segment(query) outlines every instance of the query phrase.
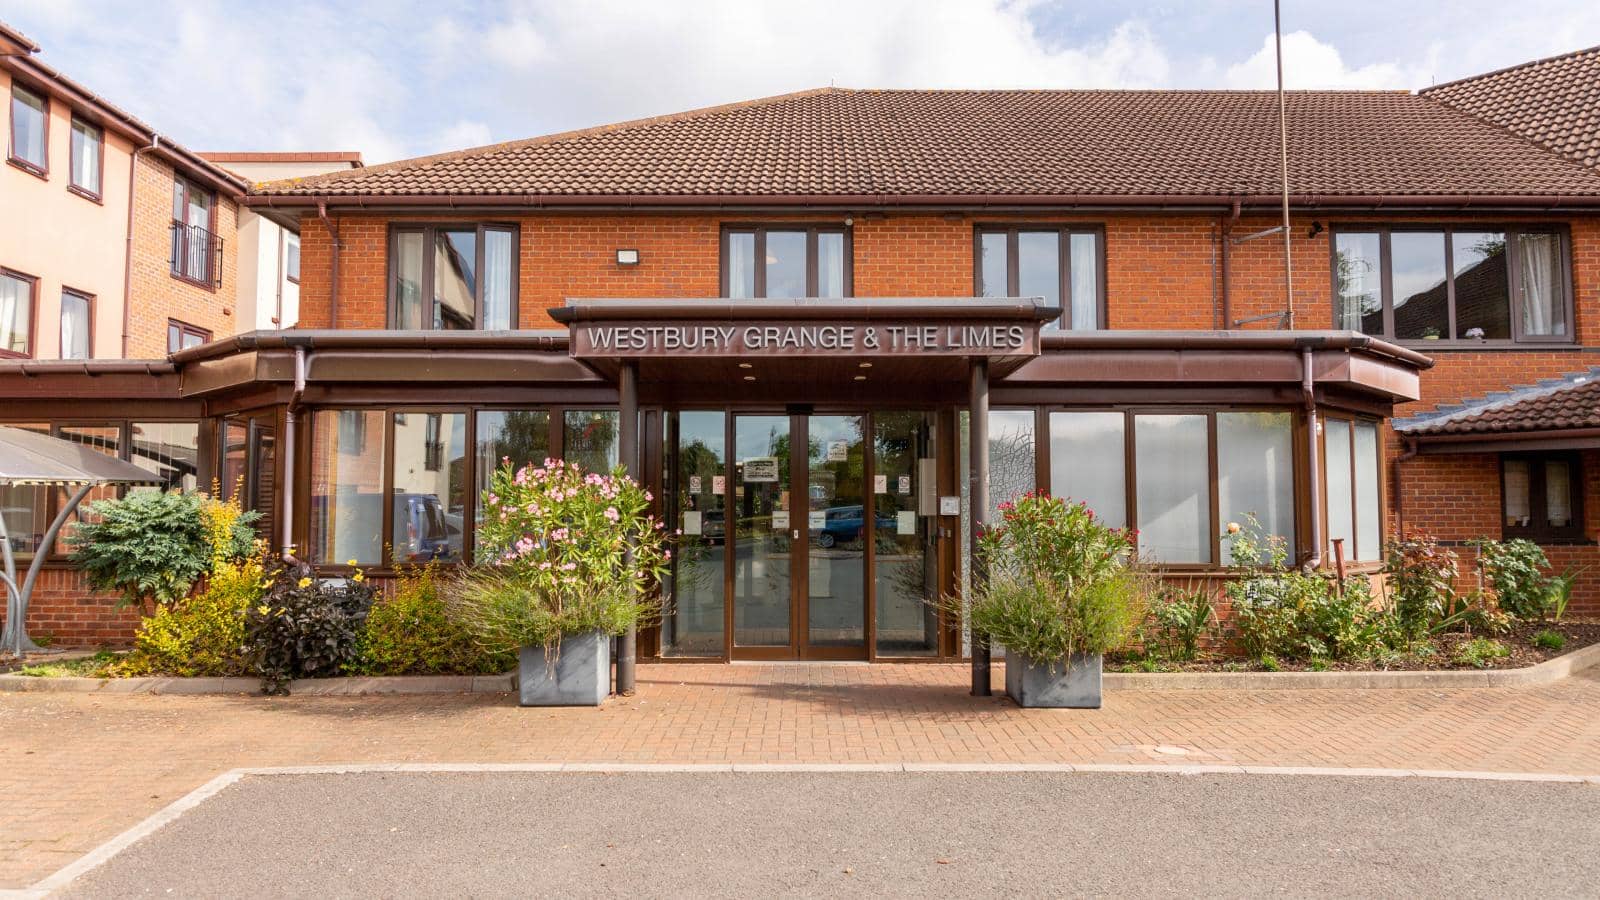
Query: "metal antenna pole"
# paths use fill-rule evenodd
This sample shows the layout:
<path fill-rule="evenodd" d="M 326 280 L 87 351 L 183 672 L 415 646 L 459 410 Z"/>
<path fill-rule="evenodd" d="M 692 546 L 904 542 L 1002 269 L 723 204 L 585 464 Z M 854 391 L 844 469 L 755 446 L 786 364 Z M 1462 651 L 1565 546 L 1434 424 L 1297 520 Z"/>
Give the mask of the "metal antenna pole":
<path fill-rule="evenodd" d="M 1280 0 L 1274 0 L 1274 21 L 1277 79 L 1277 93 L 1279 120 L 1282 216 L 1282 226 L 1285 252 L 1284 267 L 1286 310 L 1284 317 L 1287 329 L 1294 329 L 1294 316 L 1292 275 L 1292 237 L 1290 229 L 1288 152 L 1285 96 L 1283 70 Z"/>

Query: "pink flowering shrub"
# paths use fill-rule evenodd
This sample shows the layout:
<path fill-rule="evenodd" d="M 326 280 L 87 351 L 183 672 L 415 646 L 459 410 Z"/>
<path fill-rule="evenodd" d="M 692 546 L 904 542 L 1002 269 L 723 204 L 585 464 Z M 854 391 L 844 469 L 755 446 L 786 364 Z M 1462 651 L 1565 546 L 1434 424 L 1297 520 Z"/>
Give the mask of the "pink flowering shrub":
<path fill-rule="evenodd" d="M 613 636 L 659 615 L 657 584 L 670 559 L 663 527 L 650 513 L 651 493 L 619 471 L 612 474 L 584 473 L 574 464 L 547 458 L 542 465 L 515 469 L 505 460 L 482 497 L 478 567 L 463 573 L 453 603 L 459 615 L 489 652 L 512 651 L 524 646 L 543 645 L 553 654 L 563 636 L 599 631 Z"/>
<path fill-rule="evenodd" d="M 1002 518 L 980 533 L 977 562 L 987 578 L 975 578 L 971 597 L 939 601 L 954 611 L 964 606 L 974 628 L 1008 649 L 1040 664 L 1052 664 L 1072 653 L 1103 653 L 1126 644 L 1143 618 L 1148 594 L 1155 588 L 1153 574 L 1136 564 L 1136 531 L 1105 525 L 1083 502 L 1071 502 L 1037 491 L 999 505 Z"/>

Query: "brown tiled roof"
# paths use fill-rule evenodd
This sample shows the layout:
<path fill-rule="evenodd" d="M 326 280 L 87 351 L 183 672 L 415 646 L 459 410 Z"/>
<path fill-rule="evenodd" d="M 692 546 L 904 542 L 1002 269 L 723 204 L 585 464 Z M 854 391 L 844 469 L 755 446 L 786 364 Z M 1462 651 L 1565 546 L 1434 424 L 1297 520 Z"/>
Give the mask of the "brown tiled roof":
<path fill-rule="evenodd" d="M 1488 397 L 1477 402 L 1395 422 L 1395 429 L 1409 438 L 1445 435 L 1490 435 L 1600 428 L 1600 368 L 1556 380 L 1550 384 L 1534 386 Z"/>
<path fill-rule="evenodd" d="M 360 167 L 364 165 L 360 151 L 201 151 L 196 154 L 215 163 L 264 162 L 292 163 L 297 162 L 343 162 L 352 163 L 354 167 Z"/>
<path fill-rule="evenodd" d="M 1425 89 L 1422 94 L 1506 128 L 1564 156 L 1591 167 L 1600 166 L 1600 46 L 1561 55 Z"/>
<path fill-rule="evenodd" d="M 258 190 L 268 195 L 502 195 L 536 197 L 842 197 L 892 200 L 905 197 L 1202 198 L 1272 197 L 1279 189 L 1277 103 L 1274 93 L 1247 91 L 920 91 L 829 88 L 270 184 Z M 1600 197 L 1600 176 L 1481 120 L 1423 97 L 1402 92 L 1291 92 L 1288 96 L 1292 192 L 1301 198 L 1379 196 Z"/>

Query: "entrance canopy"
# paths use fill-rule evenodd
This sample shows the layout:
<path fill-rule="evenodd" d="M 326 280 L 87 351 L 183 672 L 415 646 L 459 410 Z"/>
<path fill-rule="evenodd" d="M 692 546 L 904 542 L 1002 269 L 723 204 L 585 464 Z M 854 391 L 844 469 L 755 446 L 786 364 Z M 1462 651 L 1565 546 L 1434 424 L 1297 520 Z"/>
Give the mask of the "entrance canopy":
<path fill-rule="evenodd" d="M 37 546 L 23 582 L 18 582 L 10 535 L 0 513 L 0 556 L 5 567 L 0 577 L 8 596 L 4 631 L 0 638 L 0 651 L 20 654 L 41 649 L 26 634 L 26 617 L 34 584 L 62 527 L 93 487 L 107 485 L 163 484 L 161 476 L 76 443 L 22 429 L 0 426 L 0 486 L 69 486 L 75 489 L 61 507 Z"/>
<path fill-rule="evenodd" d="M 961 387 L 975 361 L 987 362 L 991 374 L 1002 377 L 1041 353 L 1040 327 L 1061 316 L 1061 309 L 1036 298 L 961 298 L 705 300 L 701 299 L 619 299 L 569 300 L 567 306 L 550 311 L 553 318 L 569 326 L 569 354 L 606 377 L 615 377 L 624 362 L 636 363 L 642 392 L 657 398 L 689 398 L 715 389 L 725 399 L 730 388 L 767 396 L 844 398 L 861 388 L 893 384 L 899 394 Z"/>

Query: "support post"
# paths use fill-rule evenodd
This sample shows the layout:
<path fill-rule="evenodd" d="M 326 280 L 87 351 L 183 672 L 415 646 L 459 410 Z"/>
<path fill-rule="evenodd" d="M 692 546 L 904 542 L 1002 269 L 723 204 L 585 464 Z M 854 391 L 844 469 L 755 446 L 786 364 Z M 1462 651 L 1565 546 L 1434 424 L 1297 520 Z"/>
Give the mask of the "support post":
<path fill-rule="evenodd" d="M 637 362 L 627 361 L 621 365 L 619 384 L 619 457 L 627 475 L 637 480 L 642 480 L 639 460 L 637 376 Z M 635 672 L 637 649 L 637 625 L 630 625 L 620 639 L 616 667 L 616 690 L 619 695 L 628 696 L 634 694 L 636 681 Z"/>
<path fill-rule="evenodd" d="M 979 538 L 988 521 L 989 501 L 989 440 L 988 436 L 989 396 L 987 359 L 976 359 L 971 362 L 969 408 L 969 497 L 970 543 L 967 549 L 970 555 L 970 582 L 974 590 L 986 576 L 977 551 Z M 988 636 L 971 628 L 971 696 L 991 696 L 991 650 Z"/>

